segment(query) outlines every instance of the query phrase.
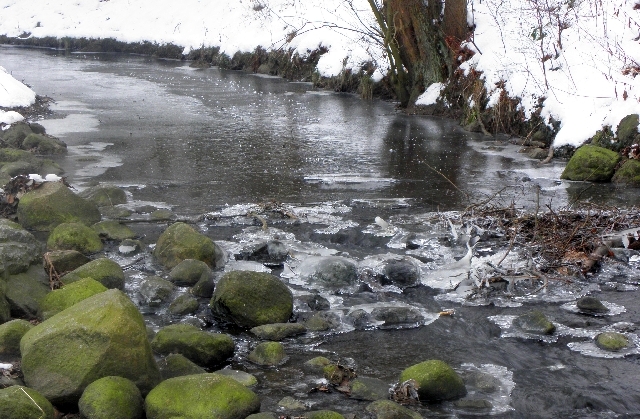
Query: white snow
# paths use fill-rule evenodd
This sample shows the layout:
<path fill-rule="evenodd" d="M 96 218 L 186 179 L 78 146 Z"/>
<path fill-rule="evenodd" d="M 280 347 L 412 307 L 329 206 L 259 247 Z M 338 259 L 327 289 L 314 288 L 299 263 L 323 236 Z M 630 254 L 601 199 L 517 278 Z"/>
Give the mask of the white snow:
<path fill-rule="evenodd" d="M 25 85 L 11 76 L 3 67 L 0 67 L 0 107 L 10 108 L 28 106 L 32 105 L 35 101 L 35 92 Z M 11 124 L 23 120 L 23 116 L 17 112 L 13 111 L 6 111 L 0 110 L 0 123 Z"/>
<path fill-rule="evenodd" d="M 416 105 L 428 105 L 435 104 L 437 100 L 445 86 L 443 83 L 432 83 L 426 90 L 416 101 Z"/>
<path fill-rule="evenodd" d="M 640 10 L 634 10 L 636 0 L 469 0 L 469 21 L 477 26 L 472 41 L 466 45 L 477 54 L 461 66 L 466 72 L 473 68 L 480 71 L 490 95 L 490 105 L 498 105 L 500 93 L 495 83 L 503 82 L 507 94 L 521 98 L 525 115 L 531 115 L 542 100 L 542 115 L 548 123 L 551 118 L 561 121 L 561 128 L 555 141 L 556 146 L 565 144 L 580 145 L 605 124 L 614 127 L 628 113 L 640 113 L 640 91 L 635 75 L 640 69 Z M 364 33 L 375 23 L 367 0 L 327 0 L 314 2 L 299 0 L 240 0 L 231 2 L 191 0 L 182 0 L 179 5 L 169 0 L 28 0 L 0 0 L 0 34 L 45 37 L 111 37 L 128 42 L 146 41 L 177 44 L 185 47 L 185 52 L 204 46 L 219 46 L 222 52 L 232 55 L 237 51 L 250 51 L 259 45 L 267 49 L 292 48 L 302 56 L 322 45 L 330 50 L 320 58 L 317 69 L 324 76 L 337 75 L 344 68 L 357 67 L 367 60 L 379 67 L 373 78 L 378 80 L 388 69 L 382 48 Z M 418 102 L 422 104 L 434 103 L 439 85 L 427 90 Z M 16 92 L 9 95 L 21 105 L 4 105 L 2 97 L 4 91 L 0 88 L 0 106 L 23 106 L 26 95 Z M 0 73 L 0 86 L 5 87 L 6 71 Z M 0 113 L 0 121 L 9 117 Z"/>

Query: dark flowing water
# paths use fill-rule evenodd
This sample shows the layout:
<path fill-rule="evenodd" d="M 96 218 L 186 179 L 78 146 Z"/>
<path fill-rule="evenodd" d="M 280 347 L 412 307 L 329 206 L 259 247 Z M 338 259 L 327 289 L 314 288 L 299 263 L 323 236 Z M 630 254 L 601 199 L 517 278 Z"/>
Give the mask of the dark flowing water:
<path fill-rule="evenodd" d="M 227 269 L 268 269 L 257 264 L 235 261 L 232 256 L 255 243 L 276 238 L 288 245 L 292 256 L 283 269 L 272 271 L 290 285 L 296 296 L 296 313 L 301 319 L 310 314 L 301 297 L 316 291 L 332 304 L 328 312 L 337 321 L 332 332 L 313 333 L 284 342 L 290 359 L 279 368 L 263 369 L 245 360 L 256 339 L 246 332 L 232 331 L 239 351 L 230 366 L 257 375 L 263 410 L 287 413 L 276 405 L 285 396 L 295 397 L 314 409 L 326 408 L 361 416 L 365 403 L 338 394 L 308 393 L 322 378 L 301 369 L 302 362 L 320 354 L 354 367 L 361 376 L 378 378 L 392 385 L 405 367 L 430 358 L 443 359 L 468 378 L 469 397 L 490 401 L 492 409 L 473 410 L 446 403 L 413 408 L 425 417 L 564 417 L 587 418 L 632 417 L 640 416 L 640 368 L 636 347 L 614 356 L 597 349 L 591 339 L 601 330 L 624 329 L 636 344 L 638 264 L 605 266 L 604 272 L 588 281 L 551 285 L 546 293 L 533 293 L 536 287 L 517 283 L 518 290 L 483 301 L 469 301 L 441 280 L 451 272 L 451 265 L 468 251 L 463 241 L 455 240 L 449 224 L 455 224 L 457 233 L 465 230 L 456 211 L 496 194 L 492 203 L 527 208 L 549 204 L 556 208 L 578 198 L 620 206 L 637 204 L 636 191 L 558 181 L 562 161 L 542 168 L 516 151 L 519 147 L 461 131 L 455 122 L 435 118 L 408 116 L 396 112 L 392 103 L 362 101 L 354 96 L 314 90 L 310 84 L 217 69 L 193 70 L 186 63 L 131 56 L 77 54 L 66 56 L 53 52 L 1 47 L 0 64 L 39 93 L 55 99 L 54 113 L 43 125 L 69 145 L 69 155 L 57 159 L 66 171 L 68 182 L 80 190 L 97 182 L 117 185 L 128 191 L 130 209 L 143 213 L 147 207 L 168 208 L 182 218 L 209 214 L 196 225 L 231 254 Z M 326 290 L 306 281 L 305 271 L 310 261 L 334 255 L 346 257 L 357 265 L 362 278 L 397 257 L 409 258 L 421 273 L 421 285 L 404 289 L 369 284 L 351 290 Z M 538 308 L 560 326 L 554 337 L 544 338 L 518 333 L 509 326 L 513 316 Z M 399 322 L 355 322 L 353 312 L 387 308 L 408 308 L 414 316 Z M 612 305 L 611 315 L 595 318 L 577 313 L 570 304 L 588 292 Z M 137 283 L 149 274 L 167 275 L 148 257 L 127 270 L 127 292 L 137 302 Z M 479 242 L 470 269 L 480 270 L 484 261 L 500 259 L 507 247 L 497 239 Z M 248 212 L 261 212 L 268 201 L 282 203 L 297 219 L 269 218 L 267 230 Z M 205 300 L 200 314 L 190 319 L 176 319 L 166 315 L 166 305 L 155 310 L 140 304 L 150 326 L 207 317 Z M 152 246 L 164 224 L 138 223 L 132 227 Z M 470 376 L 492 376 L 496 384 L 490 390 L 474 385 Z M 124 265 L 132 262 L 112 248 L 107 254 Z M 445 307 L 456 310 L 454 316 L 436 316 Z M 515 252 L 507 262 L 517 266 L 521 253 Z"/>

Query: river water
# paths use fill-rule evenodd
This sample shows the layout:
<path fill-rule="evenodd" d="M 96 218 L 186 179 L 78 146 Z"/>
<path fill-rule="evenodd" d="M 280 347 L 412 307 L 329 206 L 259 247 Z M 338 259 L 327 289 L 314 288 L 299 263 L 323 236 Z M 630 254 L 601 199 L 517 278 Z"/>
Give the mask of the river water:
<path fill-rule="evenodd" d="M 463 225 L 458 211 L 488 198 L 497 206 L 559 208 L 578 199 L 618 206 L 637 205 L 638 195 L 634 190 L 559 181 L 563 162 L 540 167 L 508 142 L 462 131 L 453 120 L 399 114 L 391 103 L 361 100 L 355 96 L 315 90 L 309 83 L 289 83 L 277 78 L 216 69 L 194 70 L 187 63 L 143 57 L 102 54 L 78 54 L 0 47 L 0 64 L 41 95 L 54 98 L 53 113 L 43 123 L 49 132 L 68 143 L 69 155 L 56 159 L 66 172 L 67 181 L 79 190 L 99 182 L 125 188 L 134 217 L 145 219 L 149 208 L 168 208 L 181 218 L 198 219 L 197 226 L 232 255 L 226 269 L 269 269 L 261 265 L 232 260 L 245 249 L 263 241 L 277 239 L 288 246 L 290 257 L 284 267 L 273 270 L 296 294 L 296 313 L 301 319 L 310 314 L 304 296 L 316 292 L 329 302 L 328 317 L 335 323 L 332 331 L 311 333 L 285 342 L 289 360 L 278 368 L 264 369 L 245 360 L 256 339 L 244 331 L 231 331 L 239 349 L 230 366 L 257 375 L 263 411 L 281 412 L 277 403 L 285 396 L 294 397 L 313 409 L 325 408 L 360 417 L 367 402 L 354 400 L 338 393 L 309 392 L 322 378 L 304 370 L 301 363 L 319 354 L 353 367 L 360 376 L 377 378 L 393 386 L 404 368 L 430 358 L 444 359 L 466 378 L 470 398 L 489 401 L 491 408 L 475 409 L 449 403 L 411 407 L 425 417 L 588 418 L 633 417 L 640 415 L 640 369 L 636 347 L 613 355 L 595 348 L 592 337 L 602 330 L 623 330 L 636 343 L 638 265 L 606 264 L 602 273 L 586 280 L 552 285 L 543 293 L 527 285 L 481 301 L 472 301 L 441 278 L 450 278 L 467 251 L 463 233 L 483 235 L 480 226 Z M 127 293 L 139 304 L 152 328 L 180 320 L 167 316 L 166 305 L 152 309 L 139 302 L 136 285 L 148 274 L 166 275 L 145 252 L 142 260 L 127 258 L 111 247 L 106 254 L 125 265 L 135 262 L 127 272 Z M 357 265 L 361 285 L 347 289 L 326 289 L 309 282 L 305 273 L 315 261 L 339 255 Z M 552 338 L 520 334 L 510 326 L 513 317 L 534 308 L 542 310 L 559 328 Z M 371 279 L 393 260 L 409 261 L 419 272 L 419 285 L 405 288 L 380 284 Z M 481 238 L 467 267 L 478 270 L 484 261 L 500 259 L 507 249 L 497 230 Z M 597 296 L 612 308 L 608 316 L 594 317 L 577 313 L 571 304 L 586 293 Z M 152 246 L 165 224 L 139 222 L 132 225 L 145 244 Z M 406 317 L 382 320 L 371 314 L 389 309 Z M 207 318 L 205 300 L 200 313 L 187 321 Z M 248 213 L 263 213 L 268 228 L 261 228 L 261 220 Z M 518 251 L 504 262 L 519 265 Z M 437 317 L 442 309 L 454 309 L 454 315 Z M 494 383 L 488 387 L 478 384 L 477 376 Z"/>

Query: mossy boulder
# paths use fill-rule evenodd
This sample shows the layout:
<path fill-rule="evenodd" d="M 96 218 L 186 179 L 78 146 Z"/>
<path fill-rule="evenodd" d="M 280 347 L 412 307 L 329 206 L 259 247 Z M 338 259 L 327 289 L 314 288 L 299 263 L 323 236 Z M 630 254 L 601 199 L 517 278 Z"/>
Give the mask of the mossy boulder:
<path fill-rule="evenodd" d="M 322 373 L 324 368 L 333 363 L 327 358 L 322 356 L 318 356 L 311 359 L 307 361 L 303 364 L 303 369 L 316 373 Z"/>
<path fill-rule="evenodd" d="M 97 380 L 86 387 L 78 403 L 79 411 L 83 418 L 90 419 L 141 419 L 144 413 L 143 408 L 143 399 L 139 389 L 131 380 L 117 376 L 109 376 Z"/>
<path fill-rule="evenodd" d="M 103 244 L 98 234 L 92 229 L 81 223 L 62 223 L 55 227 L 51 233 L 47 241 L 47 248 L 54 250 L 76 250 L 85 254 L 89 254 L 97 252 L 103 249 Z"/>
<path fill-rule="evenodd" d="M 545 314 L 538 310 L 533 310 L 517 317 L 514 320 L 513 324 L 524 332 L 528 333 L 544 335 L 552 334 L 556 328 L 554 324 L 548 320 Z"/>
<path fill-rule="evenodd" d="M 328 410 L 319 410 L 317 411 L 310 411 L 305 413 L 304 417 L 307 419 L 346 419 L 343 415 L 334 411 Z"/>
<path fill-rule="evenodd" d="M 611 130 L 611 126 L 607 125 L 602 128 L 602 129 L 597 131 L 595 135 L 590 139 L 589 143 L 592 145 L 605 148 L 612 150 L 617 151 L 618 147 L 614 137 L 615 137 L 615 133 Z"/>
<path fill-rule="evenodd" d="M 167 355 L 171 353 L 178 353 L 183 355 L 198 365 L 206 367 L 211 367 L 219 365 L 234 355 L 235 348 L 235 344 L 230 336 L 222 333 L 214 333 L 203 331 L 195 326 L 188 324 L 176 324 L 164 327 L 157 333 L 151 343 L 153 349 L 156 353 Z"/>
<path fill-rule="evenodd" d="M 58 274 L 65 274 L 70 272 L 91 261 L 87 256 L 76 250 L 56 250 L 45 253 L 44 257 L 45 261 L 45 270 L 52 266 Z"/>
<path fill-rule="evenodd" d="M 250 361 L 259 365 L 268 366 L 276 366 L 282 364 L 285 360 L 287 358 L 284 347 L 280 342 L 263 342 L 259 344 L 249 353 L 248 358 Z"/>
<path fill-rule="evenodd" d="M 173 300 L 169 306 L 169 312 L 173 315 L 177 316 L 181 316 L 190 314 L 194 313 L 198 310 L 200 305 L 197 299 L 190 295 L 186 294 L 182 294 L 177 297 Z"/>
<path fill-rule="evenodd" d="M 415 380 L 418 388 L 418 394 L 421 401 L 426 402 L 436 402 L 436 401 L 457 399 L 465 396 L 467 392 L 464 382 L 460 376 L 447 364 L 440 360 L 428 360 L 410 367 L 401 372 L 400 382 L 404 382 L 408 380 Z"/>
<path fill-rule="evenodd" d="M 0 327 L 0 356 L 4 357 L 9 356 L 20 356 L 20 340 L 33 326 L 30 322 L 21 319 L 17 319 L 1 324 Z"/>
<path fill-rule="evenodd" d="M 9 303 L 6 298 L 6 295 L 4 287 L 2 283 L 0 283 L 0 324 L 7 322 L 11 319 L 11 311 Z"/>
<path fill-rule="evenodd" d="M 30 233 L 17 224 L 7 220 L 0 220 L 0 259 L 2 263 L 0 270 L 0 274 L 4 275 L 9 274 L 16 274 L 26 271 L 32 264 L 41 262 L 43 248 L 42 244 Z"/>
<path fill-rule="evenodd" d="M 100 221 L 101 215 L 95 204 L 80 197 L 72 192 L 62 182 L 46 182 L 38 188 L 27 193 L 20 198 L 17 213 L 19 223 L 26 228 L 39 231 L 52 231 L 58 224 L 78 222 L 88 225 L 92 225 Z"/>
<path fill-rule="evenodd" d="M 132 239 L 136 237 L 136 233 L 132 229 L 125 225 L 117 221 L 111 220 L 107 220 L 96 223 L 91 228 L 102 238 L 109 240 L 121 241 L 127 239 Z"/>
<path fill-rule="evenodd" d="M 190 293 L 196 297 L 205 298 L 211 299 L 214 291 L 215 285 L 212 278 L 202 278 L 190 289 Z"/>
<path fill-rule="evenodd" d="M 40 392 L 54 404 L 66 405 L 77 403 L 86 387 L 94 381 L 107 376 L 119 376 L 133 380 L 144 395 L 160 381 L 160 374 L 149 343 L 143 317 L 136 307 L 126 295 L 118 290 L 108 290 L 86 299 L 63 311 L 34 327 L 23 336 L 20 346 L 22 357 L 22 367 L 25 383 L 30 387 Z"/>
<path fill-rule="evenodd" d="M 274 324 L 269 324 L 255 327 L 249 330 L 260 339 L 274 341 L 280 341 L 292 336 L 294 336 L 306 333 L 307 329 L 305 325 L 300 323 L 276 323 Z"/>
<path fill-rule="evenodd" d="M 616 166 L 621 158 L 619 154 L 613 151 L 604 148 L 591 145 L 585 145 L 578 148 L 567 164 L 561 176 L 562 179 L 578 181 L 607 182 L 612 179 Z"/>
<path fill-rule="evenodd" d="M 27 151 L 15 148 L 0 148 L 0 162 L 4 163 L 20 161 L 36 161 L 36 158 L 34 158 L 33 154 Z"/>
<path fill-rule="evenodd" d="M 636 187 L 640 187 L 640 161 L 633 159 L 627 159 L 622 165 L 615 173 L 612 179 L 612 182 L 618 184 Z"/>
<path fill-rule="evenodd" d="M 159 237 L 153 254 L 160 263 L 168 269 L 172 269 L 185 259 L 193 259 L 202 261 L 211 267 L 218 267 L 224 265 L 224 254 L 221 248 L 209 238 L 195 230 L 194 228 L 184 223 L 175 223 L 166 229 Z"/>
<path fill-rule="evenodd" d="M 622 149 L 635 143 L 638 135 L 639 115 L 637 114 L 631 114 L 626 116 L 620 121 L 616 130 L 616 137 L 619 149 Z"/>
<path fill-rule="evenodd" d="M 203 279 L 207 279 L 211 280 L 212 276 L 212 271 L 206 263 L 199 260 L 191 259 L 186 259 L 182 261 L 171 270 L 169 274 L 169 280 L 179 286 L 193 286 L 201 280 Z"/>
<path fill-rule="evenodd" d="M 40 304 L 40 315 L 41 319 L 45 320 L 83 300 L 97 294 L 108 290 L 102 284 L 90 278 L 85 279 L 65 285 L 61 288 L 53 291 L 47 294 Z"/>
<path fill-rule="evenodd" d="M 401 405 L 390 400 L 378 400 L 366 406 L 365 411 L 372 416 L 372 419 L 422 419 L 421 415 Z"/>
<path fill-rule="evenodd" d="M 124 289 L 125 279 L 124 272 L 118 263 L 108 258 L 98 258 L 87 263 L 79 267 L 65 275 L 61 279 L 64 284 L 69 284 L 87 278 L 92 278 L 106 287 L 110 289 Z"/>
<path fill-rule="evenodd" d="M 327 257 L 308 258 L 301 268 L 301 271 L 308 271 L 307 280 L 311 286 L 322 288 L 336 289 L 352 287 L 358 281 L 357 269 L 354 263 L 346 258 L 338 256 L 329 256 Z"/>
<path fill-rule="evenodd" d="M 56 417 L 54 408 L 50 402 L 41 394 L 37 391 L 33 389 L 21 386 L 12 386 L 0 390 L 0 417 L 8 419 L 53 419 Z"/>
<path fill-rule="evenodd" d="M 214 373 L 185 376 L 172 378 L 164 381 L 152 390 L 145 399 L 145 408 L 147 419 L 200 419 L 208 417 L 219 419 L 245 419 L 248 415 L 258 412 L 260 408 L 260 400 L 254 392 L 230 378 Z"/>
<path fill-rule="evenodd" d="M 287 322 L 293 312 L 293 295 L 287 286 L 277 278 L 267 273 L 248 271 L 233 271 L 224 275 L 217 284 L 210 302 L 210 306 L 213 314 L 246 329 L 266 324 Z"/>
<path fill-rule="evenodd" d="M 127 203 L 127 197 L 125 191 L 116 186 L 106 185 L 101 185 L 92 187 L 83 191 L 78 195 L 94 203 L 100 207 L 108 207 Z"/>
<path fill-rule="evenodd" d="M 620 333 L 616 332 L 604 332 L 597 335 L 595 341 L 597 346 L 602 349 L 609 351 L 619 351 L 629 346 L 629 339 L 624 335 Z"/>
<path fill-rule="evenodd" d="M 181 354 L 177 353 L 171 353 L 158 362 L 162 377 L 164 380 L 171 378 L 181 376 L 206 373 L 205 369 L 199 366 Z"/>
<path fill-rule="evenodd" d="M 10 163 L 3 163 L 0 168 L 0 173 L 4 174 L 10 177 L 14 177 L 20 175 L 27 175 L 31 173 L 35 173 L 39 172 L 40 167 L 40 163 L 36 161 L 22 161 L 8 162 Z"/>
<path fill-rule="evenodd" d="M 19 123 L 12 124 L 10 128 L 2 134 L 2 140 L 9 145 L 16 148 L 20 148 L 25 138 L 29 135 L 34 133 L 28 123 L 22 122 L 17 122 Z"/>
<path fill-rule="evenodd" d="M 169 301 L 175 290 L 175 286 L 170 282 L 158 276 L 149 276 L 140 282 L 139 293 L 142 298 L 143 302 L 147 304 L 151 307 L 156 307 L 168 301 Z"/>
<path fill-rule="evenodd" d="M 23 141 L 21 147 L 26 150 L 32 150 L 39 154 L 49 155 L 54 154 L 63 154 L 67 152 L 67 145 L 59 139 L 41 134 L 32 133 L 32 134 L 27 135 Z"/>
<path fill-rule="evenodd" d="M 10 275 L 6 281 L 5 294 L 5 298 L 9 304 L 11 315 L 16 318 L 36 319 L 38 315 L 40 303 L 51 290 L 49 282 L 49 278 L 41 266 L 36 265 L 32 265 L 26 272 L 14 275 Z"/>

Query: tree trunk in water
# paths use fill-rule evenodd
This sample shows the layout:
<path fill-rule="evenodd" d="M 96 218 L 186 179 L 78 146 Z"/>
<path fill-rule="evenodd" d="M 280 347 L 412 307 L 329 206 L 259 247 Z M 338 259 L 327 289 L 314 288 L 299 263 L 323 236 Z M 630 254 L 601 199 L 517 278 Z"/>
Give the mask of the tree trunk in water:
<path fill-rule="evenodd" d="M 443 81 L 448 75 L 447 64 L 448 52 L 442 38 L 442 33 L 438 24 L 440 20 L 441 2 L 431 0 L 427 4 L 422 0 L 386 0 L 383 9 L 388 29 L 393 35 L 393 41 L 399 53 L 400 63 L 396 62 L 397 72 L 403 71 L 401 65 L 406 71 L 406 79 L 404 83 L 405 92 L 400 91 L 398 98 L 404 108 L 414 101 L 430 84 Z"/>

